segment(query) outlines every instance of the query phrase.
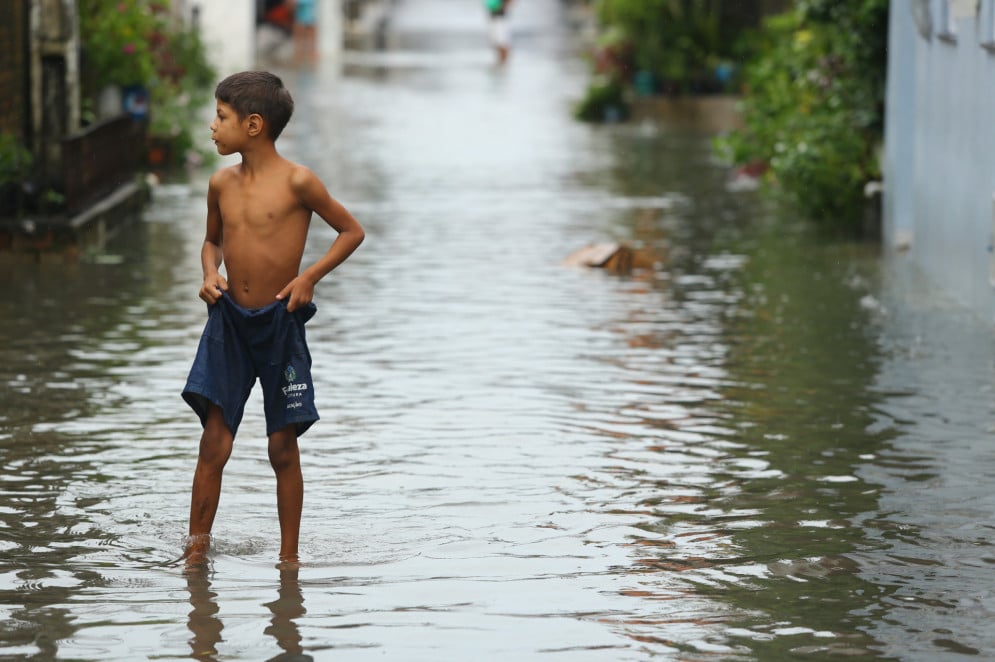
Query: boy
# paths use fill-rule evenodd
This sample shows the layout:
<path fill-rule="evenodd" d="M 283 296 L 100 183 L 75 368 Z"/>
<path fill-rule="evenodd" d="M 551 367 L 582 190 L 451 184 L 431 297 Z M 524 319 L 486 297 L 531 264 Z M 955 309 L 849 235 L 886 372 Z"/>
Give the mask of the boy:
<path fill-rule="evenodd" d="M 281 157 L 274 144 L 293 112 L 293 99 L 278 77 L 270 73 L 257 71 L 237 73 L 221 81 L 216 88 L 216 115 L 211 124 L 212 138 L 220 155 L 240 154 L 242 163 L 219 170 L 208 181 L 206 234 L 201 254 L 204 279 L 198 295 L 208 304 L 208 320 L 182 397 L 200 417 L 203 429 L 192 490 L 188 541 L 185 555 L 188 565 L 204 564 L 220 495 L 223 468 L 229 458 L 246 400 L 258 375 L 263 390 L 270 462 L 276 474 L 278 515 L 281 533 L 280 561 L 296 565 L 303 494 L 303 484 L 297 440 L 318 418 L 310 372 L 311 362 L 303 327 L 316 310 L 312 301 L 315 284 L 348 257 L 365 238 L 361 225 L 329 193 L 313 172 Z M 339 233 L 324 256 L 301 272 L 300 268 L 312 211 Z M 223 261 L 227 278 L 218 273 Z"/>

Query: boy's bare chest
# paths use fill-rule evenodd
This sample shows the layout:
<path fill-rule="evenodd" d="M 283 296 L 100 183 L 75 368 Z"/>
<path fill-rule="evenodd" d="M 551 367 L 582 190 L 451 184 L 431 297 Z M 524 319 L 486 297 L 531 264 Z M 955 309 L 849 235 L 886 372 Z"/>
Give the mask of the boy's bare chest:
<path fill-rule="evenodd" d="M 250 190 L 240 187 L 223 192 L 218 201 L 224 227 L 229 231 L 239 229 L 262 231 L 279 228 L 302 217 L 306 212 L 293 196 L 284 191 L 262 189 L 258 190 Z"/>

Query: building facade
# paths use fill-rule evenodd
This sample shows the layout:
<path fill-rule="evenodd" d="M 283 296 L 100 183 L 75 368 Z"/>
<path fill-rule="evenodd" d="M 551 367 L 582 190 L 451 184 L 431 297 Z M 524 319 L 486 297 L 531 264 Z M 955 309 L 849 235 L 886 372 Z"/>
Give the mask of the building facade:
<path fill-rule="evenodd" d="M 257 62 L 257 22 L 263 12 L 264 0 L 174 0 L 173 7 L 198 26 L 203 40 L 209 51 L 211 60 L 222 77 L 232 73 L 253 68 Z M 314 0 L 317 34 L 317 50 L 322 59 L 338 59 L 343 47 L 343 0 Z"/>
<path fill-rule="evenodd" d="M 890 10 L 887 98 L 884 160 L 883 235 L 887 254 L 896 259 L 911 260 L 935 286 L 988 319 L 995 319 L 995 105 L 995 0 L 892 0 Z"/>
<path fill-rule="evenodd" d="M 0 254 L 48 252 L 80 244 L 81 238 L 93 235 L 101 240 L 125 215 L 116 211 L 139 207 L 145 196 L 137 177 L 143 163 L 144 125 L 124 113 L 83 127 L 81 95 L 81 50 L 78 0 L 4 0 L 0 5 Z"/>
<path fill-rule="evenodd" d="M 75 0 L 8 0 L 0 4 L 0 132 L 14 137 L 29 149 L 40 168 L 54 170 L 59 169 L 61 156 L 60 141 L 68 134 L 78 130 L 80 125 L 79 42 Z"/>
<path fill-rule="evenodd" d="M 3 194 L 0 203 L 0 213 L 9 214 L 22 204 L 21 183 L 29 180 L 34 188 L 61 187 L 64 168 L 63 143 L 67 136 L 80 130 L 81 121 L 80 82 L 80 49 L 76 0 L 8 0 L 0 4 L 0 132 L 3 136 L 0 158 L 7 165 L 3 177 Z M 12 170 L 11 159 L 17 159 L 18 165 Z"/>

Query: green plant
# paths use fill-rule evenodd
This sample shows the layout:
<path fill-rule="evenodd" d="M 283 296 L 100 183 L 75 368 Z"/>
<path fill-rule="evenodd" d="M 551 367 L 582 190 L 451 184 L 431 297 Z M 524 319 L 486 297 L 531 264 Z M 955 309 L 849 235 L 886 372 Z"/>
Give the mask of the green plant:
<path fill-rule="evenodd" d="M 32 154 L 21 142 L 18 138 L 8 133 L 0 132 L 0 215 L 15 214 L 20 214 L 23 204 L 24 196 L 24 183 L 29 177 L 33 162 Z"/>
<path fill-rule="evenodd" d="M 883 135 L 883 106 L 888 0 L 856 0 L 847 4 L 822 0 L 799 0 L 793 9 L 766 21 L 762 55 L 747 67 L 747 94 L 743 103 L 745 128 L 723 139 L 722 146 L 737 164 L 760 162 L 769 164 L 768 180 L 778 184 L 808 217 L 835 227 L 854 227 L 862 220 L 864 184 L 881 176 L 877 150 Z"/>
<path fill-rule="evenodd" d="M 724 4 L 719 0 L 599 0 L 597 6 L 598 21 L 606 32 L 615 32 L 626 43 L 631 56 L 626 63 L 628 80 L 637 71 L 652 77 L 663 92 L 716 91 L 734 89 L 738 82 L 732 74 L 736 69 L 735 63 L 748 54 L 750 29 L 733 19 L 729 2 Z"/>
<path fill-rule="evenodd" d="M 65 204 L 65 195 L 53 189 L 50 188 L 45 190 L 42 196 L 44 203 L 50 206 L 59 207 Z"/>
<path fill-rule="evenodd" d="M 162 155 L 165 164 L 176 164 L 184 160 L 189 150 L 196 149 L 194 135 L 198 127 L 203 128 L 206 136 L 206 128 L 197 124 L 197 119 L 201 117 L 201 110 L 210 99 L 210 88 L 195 86 L 188 82 L 165 82 L 154 87 L 151 92 L 151 106 L 149 134 L 154 141 L 169 143 L 169 151 Z"/>
<path fill-rule="evenodd" d="M 156 35 L 162 23 L 161 3 L 152 3 L 145 0 L 131 0 L 127 2 L 115 0 L 81 0 L 79 9 L 81 38 L 83 43 L 84 61 L 97 89 L 108 84 L 124 85 L 145 84 L 152 80 L 155 73 L 153 50 L 156 43 Z"/>
<path fill-rule="evenodd" d="M 20 184 L 30 171 L 33 161 L 30 151 L 13 135 L 6 133 L 0 132 L 0 186 L 10 184 Z"/>
<path fill-rule="evenodd" d="M 592 81 L 584 98 L 580 101 L 575 109 L 575 116 L 580 120 L 595 122 L 607 121 L 613 119 L 624 120 L 628 113 L 628 105 L 625 100 L 624 85 L 616 78 L 601 76 Z"/>
<path fill-rule="evenodd" d="M 86 91 L 85 108 L 95 108 L 94 99 L 104 85 L 137 85 L 149 90 L 149 136 L 159 141 L 170 141 L 172 147 L 168 151 L 174 162 L 181 162 L 194 142 L 192 136 L 200 108 L 211 100 L 210 89 L 216 74 L 208 59 L 204 45 L 197 31 L 186 26 L 175 16 L 169 0 L 81 0 L 81 35 L 84 47 Z"/>
<path fill-rule="evenodd" d="M 205 47 L 198 32 L 175 22 L 169 22 L 164 24 L 158 36 L 153 52 L 156 75 L 159 80 L 166 80 L 177 84 L 181 83 L 189 89 L 200 89 L 209 87 L 217 74 L 208 59 Z"/>
<path fill-rule="evenodd" d="M 151 103 L 149 133 L 153 138 L 170 140 L 172 162 L 178 162 L 184 159 L 187 151 L 194 148 L 193 134 L 202 108 L 211 101 L 211 85 L 216 75 L 208 61 L 203 43 L 195 31 L 175 30 L 167 34 L 165 45 L 158 63 L 159 77 L 150 91 Z"/>

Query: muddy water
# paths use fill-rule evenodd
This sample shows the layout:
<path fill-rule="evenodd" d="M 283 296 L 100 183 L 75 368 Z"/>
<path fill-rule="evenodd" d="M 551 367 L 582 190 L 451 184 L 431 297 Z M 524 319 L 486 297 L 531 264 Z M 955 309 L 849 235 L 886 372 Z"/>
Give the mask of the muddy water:
<path fill-rule="evenodd" d="M 368 228 L 361 252 L 318 287 L 318 314 L 309 327 L 322 420 L 302 440 L 306 493 L 300 571 L 278 571 L 274 482 L 266 458 L 261 396 L 252 395 L 226 476 L 210 572 L 186 576 L 175 562 L 182 548 L 199 425 L 178 396 L 206 314 L 196 295 L 207 170 L 160 188 L 140 222 L 82 263 L 5 266 L 0 300 L 0 655 L 5 659 L 457 659 L 683 660 L 853 657 L 925 660 L 990 653 L 993 580 L 992 330 L 933 293 L 904 268 L 883 267 L 873 247 L 820 240 L 793 218 L 745 193 L 730 193 L 706 136 L 654 126 L 589 127 L 572 122 L 568 109 L 586 79 L 552 1 L 522 4 L 512 65 L 498 72 L 474 36 L 476 13 L 425 0 L 419 12 L 400 11 L 394 51 L 351 56 L 343 72 L 283 71 L 299 109 L 280 144 L 284 153 L 311 166 Z M 658 255 L 658 270 L 623 277 L 561 266 L 562 257 L 591 241 L 639 242 Z M 308 259 L 318 256 L 333 236 L 318 221 L 313 227 Z M 424 16 L 444 10 L 447 21 L 432 34 Z"/>

